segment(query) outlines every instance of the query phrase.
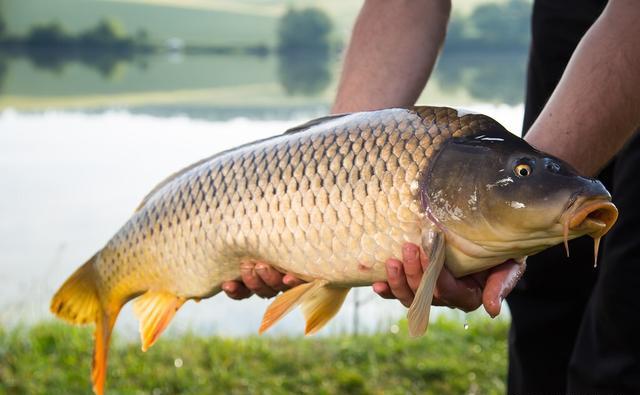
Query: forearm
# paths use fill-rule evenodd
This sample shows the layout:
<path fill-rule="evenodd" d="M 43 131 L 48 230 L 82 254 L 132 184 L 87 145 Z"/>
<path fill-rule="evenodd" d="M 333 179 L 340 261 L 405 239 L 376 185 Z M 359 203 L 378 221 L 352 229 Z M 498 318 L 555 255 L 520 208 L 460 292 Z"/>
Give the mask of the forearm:
<path fill-rule="evenodd" d="M 343 65 L 343 69 L 334 106 L 332 112 L 337 113 L 413 105 L 421 93 L 432 70 L 445 37 L 447 24 L 451 5 L 449 0 L 367 0 L 364 5 L 357 19 Z"/>
<path fill-rule="evenodd" d="M 570 163 L 580 172 L 586 175 L 596 175 L 619 150 L 640 125 L 640 26 L 637 22 L 640 17 L 640 5 L 634 0 L 613 0 L 584 37 L 576 49 L 554 93 L 526 136 L 526 140 L 538 149 L 554 155 Z"/>

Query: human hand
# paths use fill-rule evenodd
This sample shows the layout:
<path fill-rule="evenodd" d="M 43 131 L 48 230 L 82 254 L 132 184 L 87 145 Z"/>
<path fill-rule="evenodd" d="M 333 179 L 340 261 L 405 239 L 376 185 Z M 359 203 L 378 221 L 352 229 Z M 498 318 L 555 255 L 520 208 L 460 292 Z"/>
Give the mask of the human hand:
<path fill-rule="evenodd" d="M 432 304 L 459 308 L 465 311 L 472 311 L 483 305 L 488 314 L 494 318 L 500 313 L 502 300 L 509 294 L 524 272 L 527 264 L 510 260 L 488 270 L 459 278 L 455 278 L 444 266 L 438 278 Z M 387 282 L 377 282 L 373 284 L 374 291 L 384 298 L 393 299 L 399 299 L 402 304 L 409 308 L 412 303 L 424 271 L 428 264 L 427 256 L 417 245 L 410 243 L 404 243 L 402 251 L 404 260 L 390 259 L 386 261 Z"/>
<path fill-rule="evenodd" d="M 223 282 L 222 289 L 230 298 L 238 300 L 250 297 L 254 293 L 263 298 L 269 298 L 274 296 L 281 292 L 305 282 L 289 274 L 283 274 L 276 270 L 266 263 L 253 261 L 249 261 L 241 264 L 240 268 L 241 274 L 241 280 Z"/>

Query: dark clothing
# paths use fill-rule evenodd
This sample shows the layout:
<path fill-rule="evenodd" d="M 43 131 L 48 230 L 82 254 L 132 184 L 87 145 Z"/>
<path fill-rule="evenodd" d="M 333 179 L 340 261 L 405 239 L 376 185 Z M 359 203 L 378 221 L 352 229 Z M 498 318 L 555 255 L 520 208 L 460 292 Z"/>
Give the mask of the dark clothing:
<path fill-rule="evenodd" d="M 640 290 L 640 264 L 634 261 L 640 258 L 640 234 L 636 233 L 640 218 L 640 185 L 634 178 L 640 164 L 640 137 L 638 133 L 603 171 L 599 177 L 611 192 L 620 212 L 618 223 L 602 241 L 598 269 L 593 268 L 593 241 L 588 236 L 571 242 L 571 258 L 566 258 L 563 246 L 554 247 L 528 259 L 527 271 L 507 300 L 512 314 L 512 323 L 509 338 L 508 394 L 640 394 L 640 321 L 636 315 L 640 312 L 640 298 L 634 294 Z M 524 123 L 524 131 L 528 129 L 541 111 L 558 82 L 578 42 L 604 9 L 607 1 L 563 0 L 536 0 L 532 17 L 532 42 L 529 62 Z"/>

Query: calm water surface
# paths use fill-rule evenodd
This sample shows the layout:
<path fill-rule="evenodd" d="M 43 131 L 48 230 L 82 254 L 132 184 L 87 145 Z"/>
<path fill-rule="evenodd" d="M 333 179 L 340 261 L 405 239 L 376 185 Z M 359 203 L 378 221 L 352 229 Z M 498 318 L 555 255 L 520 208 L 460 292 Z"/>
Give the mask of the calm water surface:
<path fill-rule="evenodd" d="M 333 96 L 338 65 L 335 60 L 325 66 L 323 81 L 301 83 L 288 81 L 281 74 L 301 72 L 282 65 L 283 60 L 272 58 L 247 58 L 204 57 L 193 59 L 160 58 L 149 60 L 146 66 L 133 63 L 119 64 L 120 69 L 103 74 L 83 64 L 64 64 L 58 71 L 36 66 L 26 59 L 11 60 L 0 77 L 0 269 L 0 324 L 49 318 L 48 303 L 52 294 L 70 273 L 98 250 L 129 217 L 143 196 L 159 181 L 174 171 L 211 154 L 243 143 L 281 133 L 288 128 L 325 113 Z M 422 103 L 463 107 L 492 115 L 510 130 L 518 132 L 522 121 L 522 106 L 518 100 L 524 57 L 504 56 L 499 62 L 512 64 L 519 74 L 503 74 L 504 86 L 500 86 L 494 69 L 504 66 L 481 62 L 474 68 L 458 66 L 462 60 L 449 57 L 440 61 L 435 78 L 421 98 Z M 268 302 L 255 297 L 238 303 L 220 295 L 197 304 L 188 302 L 179 312 L 171 327 L 173 331 L 189 328 L 202 332 L 235 335 L 255 333 Z M 399 303 L 375 297 L 370 290 L 362 288 L 357 298 L 368 301 L 359 309 L 361 329 L 372 330 L 388 327 L 407 312 Z M 325 333 L 350 330 L 353 317 L 353 299 L 351 294 L 344 307 Z M 294 312 L 274 328 L 273 333 L 302 333 L 304 325 L 300 313 Z M 125 308 L 118 325 L 127 328 L 122 333 L 135 335 L 137 325 L 130 310 Z"/>

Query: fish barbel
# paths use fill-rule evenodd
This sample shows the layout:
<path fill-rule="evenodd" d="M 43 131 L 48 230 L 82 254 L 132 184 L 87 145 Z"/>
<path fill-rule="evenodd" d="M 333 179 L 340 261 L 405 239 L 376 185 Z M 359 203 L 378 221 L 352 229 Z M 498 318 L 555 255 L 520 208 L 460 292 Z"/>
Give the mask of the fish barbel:
<path fill-rule="evenodd" d="M 386 280 L 385 260 L 401 256 L 401 246 L 407 242 L 419 244 L 431 259 L 408 315 L 411 334 L 418 335 L 426 331 L 435 281 L 444 264 L 457 277 L 489 268 L 511 258 L 520 258 L 587 233 L 597 241 L 614 223 L 618 214 L 601 182 L 579 176 L 563 162 L 533 149 L 487 116 L 447 108 L 417 107 L 330 116 L 315 120 L 277 136 L 218 153 L 170 176 L 146 196 L 131 218 L 106 245 L 70 277 L 53 297 L 51 309 L 56 315 L 74 324 L 96 323 L 92 377 L 94 392 L 103 394 L 109 340 L 115 320 L 123 305 L 134 298 L 134 311 L 139 318 L 143 351 L 151 347 L 185 301 L 211 297 L 220 291 L 223 282 L 240 278 L 240 264 L 257 260 L 308 281 L 278 296 L 266 311 L 260 331 L 266 330 L 294 307 L 301 306 L 307 322 L 306 333 L 315 333 L 337 313 L 350 288 Z"/>

